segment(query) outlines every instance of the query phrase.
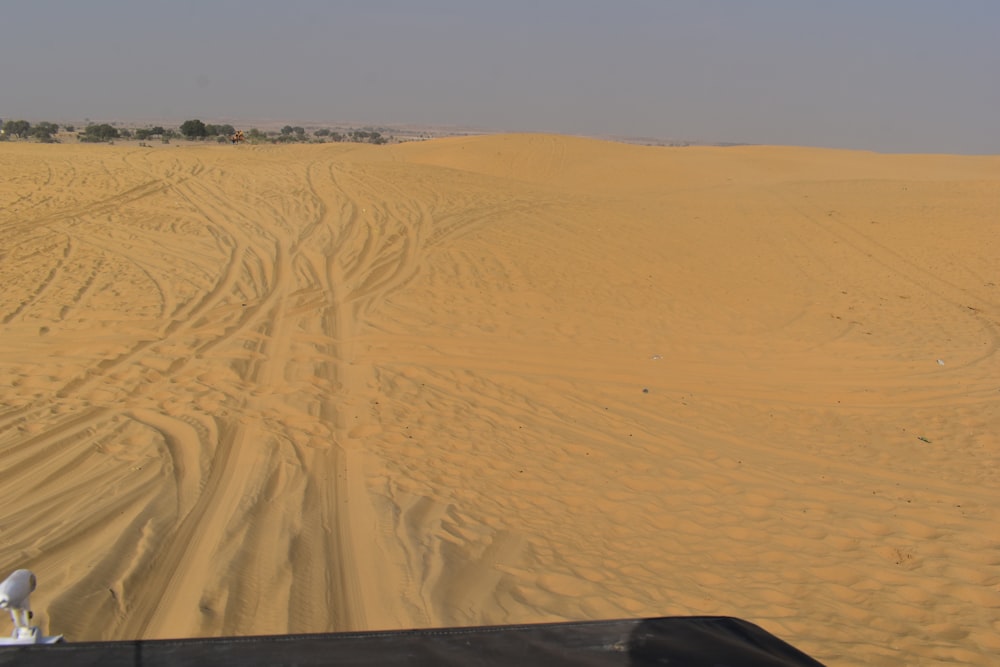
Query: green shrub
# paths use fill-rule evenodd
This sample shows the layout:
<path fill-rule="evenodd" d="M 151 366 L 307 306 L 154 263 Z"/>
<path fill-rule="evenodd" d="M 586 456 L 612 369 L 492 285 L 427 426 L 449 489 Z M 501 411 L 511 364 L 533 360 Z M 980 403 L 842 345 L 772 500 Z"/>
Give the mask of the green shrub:
<path fill-rule="evenodd" d="M 181 124 L 180 131 L 185 137 L 189 139 L 203 138 L 208 135 L 206 125 L 200 120 L 195 119 L 191 120 L 188 120 Z"/>
<path fill-rule="evenodd" d="M 89 124 L 85 129 L 83 133 L 78 134 L 78 139 L 82 142 L 108 142 L 120 136 L 119 130 L 110 125 L 111 124 Z"/>

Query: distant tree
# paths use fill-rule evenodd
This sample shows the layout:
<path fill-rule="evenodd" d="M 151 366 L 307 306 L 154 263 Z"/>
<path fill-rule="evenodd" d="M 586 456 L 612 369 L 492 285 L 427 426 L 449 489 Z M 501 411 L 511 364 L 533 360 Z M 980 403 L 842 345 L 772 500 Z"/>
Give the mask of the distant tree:
<path fill-rule="evenodd" d="M 101 124 L 96 126 L 98 135 L 107 140 L 111 140 L 120 137 L 120 130 L 109 124 Z"/>
<path fill-rule="evenodd" d="M 296 126 L 292 128 L 293 133 L 299 137 L 300 139 L 304 137 L 305 133 L 305 129 L 304 128 L 299 126 Z"/>
<path fill-rule="evenodd" d="M 67 132 L 74 132 L 75 130 L 75 126 L 73 125 L 64 125 L 64 130 Z"/>
<path fill-rule="evenodd" d="M 289 135 L 293 133 L 294 129 L 292 126 L 288 125 L 285 126 L 280 129 L 280 135 Z"/>
<path fill-rule="evenodd" d="M 118 130 L 106 123 L 101 123 L 99 126 L 92 123 L 76 136 L 82 141 L 92 143 L 104 141 L 110 141 L 119 137 Z"/>
<path fill-rule="evenodd" d="M 78 135 L 79 140 L 83 142 L 103 142 L 112 140 L 120 136 L 119 131 L 110 124 L 89 124 L 82 133 Z"/>
<path fill-rule="evenodd" d="M 346 140 L 360 143 L 383 144 L 387 143 L 389 140 L 382 136 L 379 131 L 368 129 L 364 129 L 360 130 L 350 130 Z"/>
<path fill-rule="evenodd" d="M 58 126 L 53 123 L 43 121 L 38 123 L 31 128 L 29 135 L 44 143 L 53 143 L 55 140 L 53 136 L 58 133 Z"/>
<path fill-rule="evenodd" d="M 135 136 L 137 139 L 144 140 L 153 137 L 161 137 L 165 135 L 167 131 L 162 126 L 155 126 L 150 128 L 142 128 L 135 130 Z"/>
<path fill-rule="evenodd" d="M 31 125 L 28 121 L 22 120 L 9 120 L 4 123 L 2 127 L 5 134 L 12 137 L 22 138 L 28 136 L 31 129 Z"/>
<path fill-rule="evenodd" d="M 313 132 L 314 136 L 319 137 L 325 137 L 330 136 L 332 130 L 325 128 L 321 128 Z"/>
<path fill-rule="evenodd" d="M 217 136 L 223 136 L 227 138 L 235 133 L 235 129 L 232 125 L 226 124 L 221 125 L 207 124 L 205 126 L 206 136 L 212 137 Z"/>
<path fill-rule="evenodd" d="M 181 134 L 190 139 L 202 138 L 207 136 L 206 125 L 200 120 L 195 119 L 191 120 L 188 120 L 181 124 L 180 129 Z"/>
<path fill-rule="evenodd" d="M 132 131 L 126 128 L 122 128 L 119 132 L 119 136 L 124 139 L 130 139 L 133 135 Z"/>

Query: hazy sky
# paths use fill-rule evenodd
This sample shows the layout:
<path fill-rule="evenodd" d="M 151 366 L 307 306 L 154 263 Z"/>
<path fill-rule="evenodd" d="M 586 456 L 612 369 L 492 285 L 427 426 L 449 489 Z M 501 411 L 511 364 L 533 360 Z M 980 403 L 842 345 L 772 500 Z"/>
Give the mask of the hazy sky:
<path fill-rule="evenodd" d="M 461 125 L 487 129 L 826 146 L 914 152 L 1000 153 L 1000 0 L 440 0 L 171 0 L 0 0 L 0 118 L 56 121 L 89 118 L 95 121 L 199 118 L 207 122 L 246 119 Z"/>

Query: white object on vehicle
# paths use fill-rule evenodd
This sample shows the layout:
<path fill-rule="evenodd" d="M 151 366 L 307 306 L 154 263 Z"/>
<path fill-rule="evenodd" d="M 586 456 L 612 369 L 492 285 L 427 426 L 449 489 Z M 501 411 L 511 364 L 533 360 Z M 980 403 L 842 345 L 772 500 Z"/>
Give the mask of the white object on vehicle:
<path fill-rule="evenodd" d="M 0 608 L 9 610 L 14 624 L 14 631 L 11 638 L 0 638 L 0 645 L 21 644 L 49 644 L 56 643 L 62 640 L 62 636 L 43 636 L 39 628 L 30 624 L 32 617 L 29 598 L 31 593 L 35 590 L 37 583 L 35 575 L 27 569 L 17 569 L 0 584 Z"/>

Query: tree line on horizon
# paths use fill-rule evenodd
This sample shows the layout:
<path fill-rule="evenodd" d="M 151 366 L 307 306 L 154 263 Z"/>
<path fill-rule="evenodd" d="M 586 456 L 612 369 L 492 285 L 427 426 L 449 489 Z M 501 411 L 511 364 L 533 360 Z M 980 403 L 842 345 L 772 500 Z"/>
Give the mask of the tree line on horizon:
<path fill-rule="evenodd" d="M 207 124 L 198 119 L 183 121 L 177 130 L 159 126 L 136 128 L 117 127 L 113 124 L 103 123 L 89 123 L 80 131 L 73 125 L 63 125 L 62 130 L 67 133 L 75 133 L 78 141 L 92 143 L 112 142 L 116 139 L 135 139 L 139 140 L 158 139 L 165 143 L 181 138 L 193 141 L 215 140 L 220 143 L 228 142 L 237 131 L 232 124 Z M 389 143 L 394 138 L 385 136 L 379 131 L 371 128 L 355 129 L 339 132 L 326 128 L 316 129 L 310 137 L 306 129 L 300 126 L 285 125 L 280 131 L 263 131 L 252 127 L 244 136 L 251 143 L 314 143 L 339 142 L 367 143 L 379 145 Z M 0 141 L 16 140 L 34 140 L 41 143 L 59 143 L 60 125 L 44 121 L 33 123 L 21 119 L 0 121 Z"/>

